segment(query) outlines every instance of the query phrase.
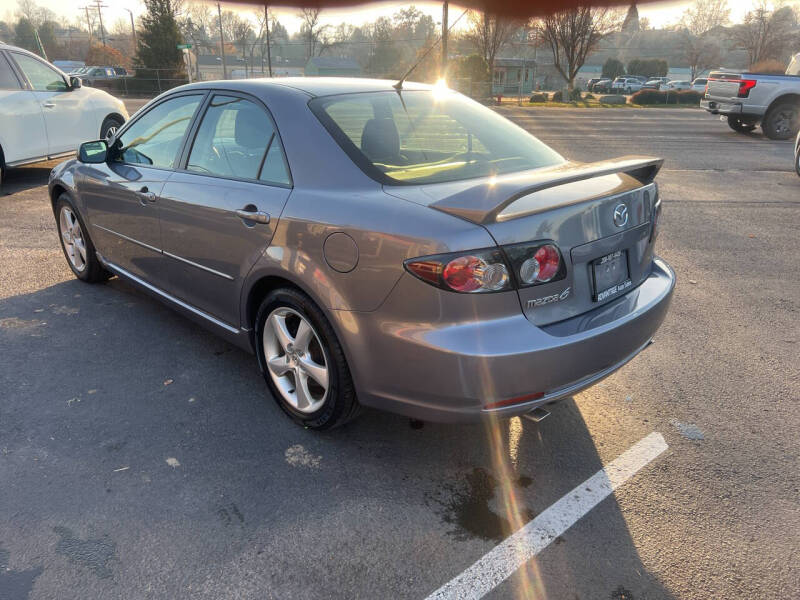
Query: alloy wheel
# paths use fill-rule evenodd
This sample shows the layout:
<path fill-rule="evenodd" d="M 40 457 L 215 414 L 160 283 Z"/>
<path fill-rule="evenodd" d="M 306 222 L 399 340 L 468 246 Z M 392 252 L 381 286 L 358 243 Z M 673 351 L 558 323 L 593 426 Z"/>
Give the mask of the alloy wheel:
<path fill-rule="evenodd" d="M 293 409 L 305 414 L 314 413 L 322 407 L 327 398 L 329 386 L 329 362 L 319 337 L 310 322 L 298 312 L 288 307 L 278 307 L 271 312 L 264 323 L 262 338 L 265 361 L 271 378 L 282 397 Z"/>
<path fill-rule="evenodd" d="M 60 233 L 62 238 L 66 255 L 72 266 L 76 271 L 81 272 L 86 268 L 87 262 L 87 254 L 85 238 L 79 221 L 71 209 L 67 206 L 63 206 L 60 211 L 59 224 Z"/>

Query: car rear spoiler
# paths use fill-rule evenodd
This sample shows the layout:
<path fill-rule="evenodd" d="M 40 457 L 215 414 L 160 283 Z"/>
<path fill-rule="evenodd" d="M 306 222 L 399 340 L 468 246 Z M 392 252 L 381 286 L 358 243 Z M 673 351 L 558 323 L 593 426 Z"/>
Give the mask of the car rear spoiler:
<path fill-rule="evenodd" d="M 544 190 L 580 181 L 616 174 L 625 174 L 635 178 L 642 186 L 652 182 L 663 164 L 663 159 L 651 157 L 628 156 L 617 159 L 586 164 L 570 162 L 556 167 L 498 177 L 483 181 L 457 193 L 432 203 L 430 207 L 479 224 L 493 223 L 501 211 L 520 198 Z M 537 206 L 536 210 L 527 212 L 540 212 L 571 203 L 576 201 L 563 202 L 556 200 Z"/>

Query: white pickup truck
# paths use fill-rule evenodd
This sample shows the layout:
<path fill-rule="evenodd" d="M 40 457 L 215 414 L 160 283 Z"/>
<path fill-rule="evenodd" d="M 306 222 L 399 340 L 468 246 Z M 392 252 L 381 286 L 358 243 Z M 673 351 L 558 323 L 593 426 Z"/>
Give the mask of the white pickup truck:
<path fill-rule="evenodd" d="M 711 113 L 726 116 L 730 127 L 738 132 L 751 132 L 760 123 L 764 134 L 771 139 L 786 140 L 796 136 L 800 130 L 800 54 L 796 54 L 791 61 L 784 75 L 777 75 L 720 71 L 710 72 L 705 95 L 701 102 L 701 106 Z"/>

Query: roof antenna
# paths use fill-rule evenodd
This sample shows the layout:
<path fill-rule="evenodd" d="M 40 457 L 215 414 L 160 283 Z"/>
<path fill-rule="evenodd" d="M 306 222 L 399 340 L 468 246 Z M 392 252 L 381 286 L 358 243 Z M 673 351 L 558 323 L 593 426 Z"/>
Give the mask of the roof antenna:
<path fill-rule="evenodd" d="M 404 82 L 416 68 L 427 56 L 443 39 L 443 34 L 432 44 L 431 44 L 423 54 L 410 68 L 393 86 L 394 89 L 398 91 L 398 93 L 402 91 Z M 457 19 L 447 28 L 446 33 L 449 33 L 450 31 L 470 9 L 465 9 Z"/>

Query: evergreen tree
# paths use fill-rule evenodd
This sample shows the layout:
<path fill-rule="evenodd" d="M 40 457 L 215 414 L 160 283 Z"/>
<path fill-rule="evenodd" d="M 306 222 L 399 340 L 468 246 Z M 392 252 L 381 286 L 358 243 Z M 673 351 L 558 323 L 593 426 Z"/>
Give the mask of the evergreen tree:
<path fill-rule="evenodd" d="M 38 54 L 39 50 L 36 40 L 35 28 L 29 19 L 21 17 L 15 27 L 15 45 Z"/>
<path fill-rule="evenodd" d="M 144 70 L 161 69 L 161 77 L 168 78 L 181 78 L 185 76 L 183 54 L 176 46 L 184 42 L 176 17 L 176 3 L 172 0 L 143 0 L 147 10 L 141 18 L 141 24 L 137 32 L 138 41 L 137 62 Z M 146 73 L 146 77 L 151 78 L 154 73 Z"/>

